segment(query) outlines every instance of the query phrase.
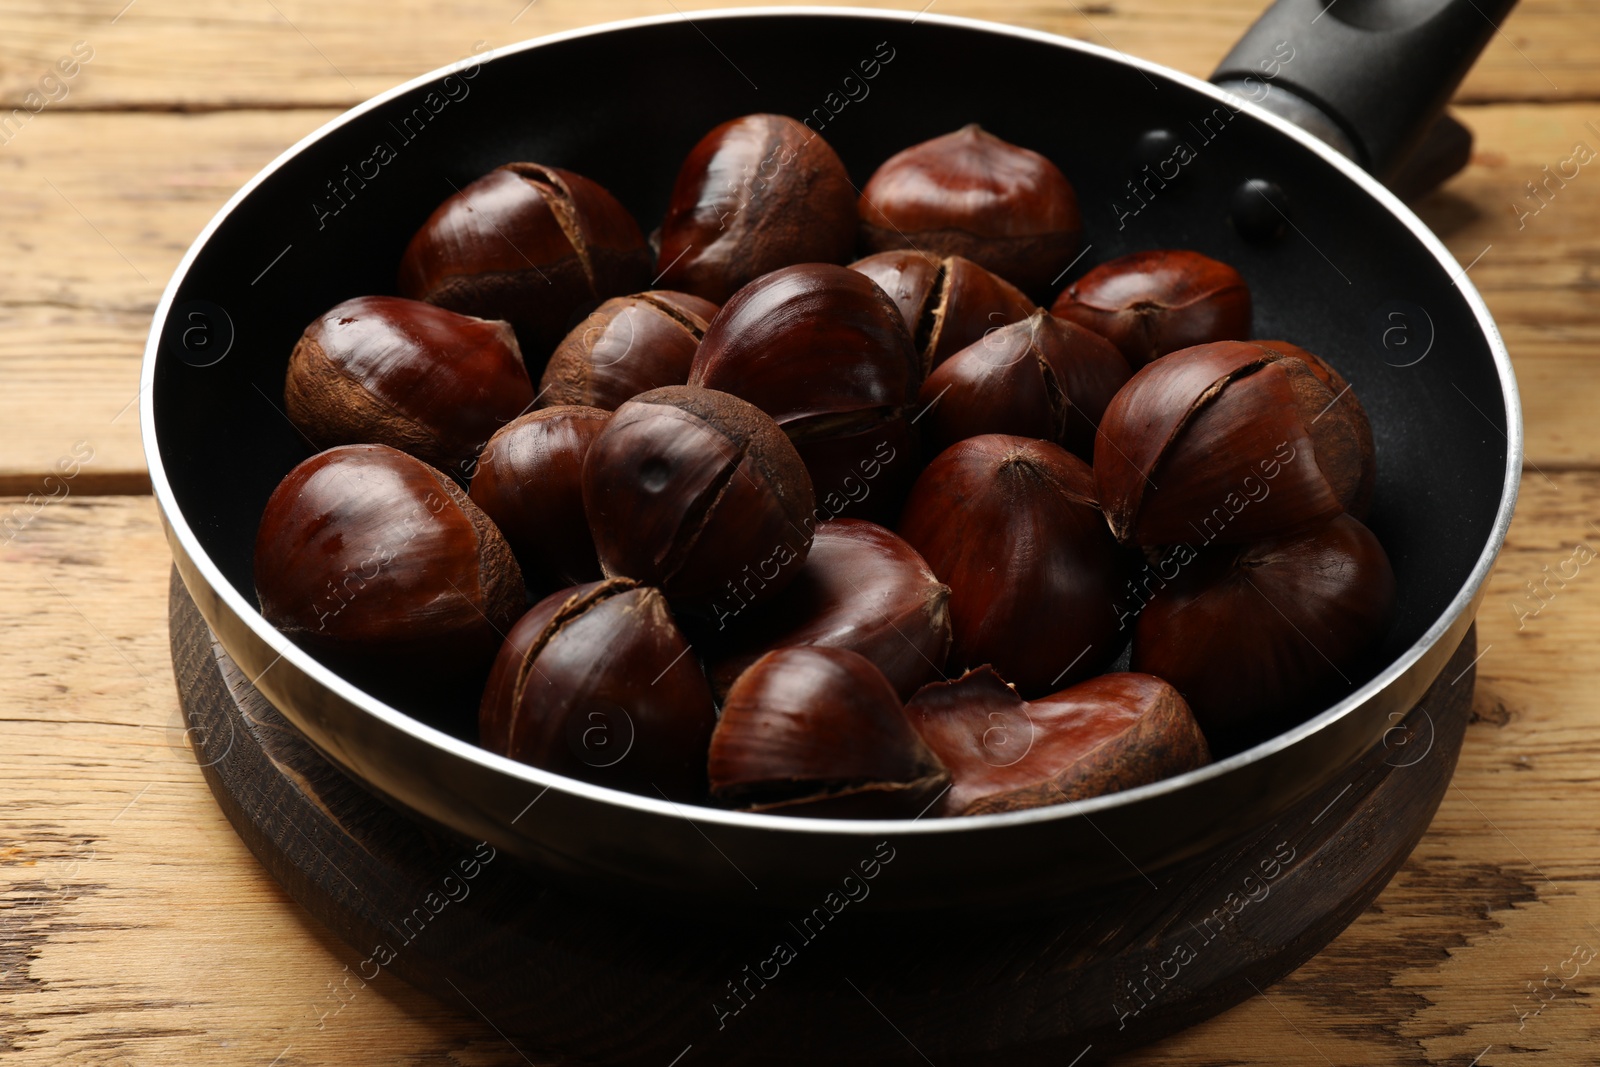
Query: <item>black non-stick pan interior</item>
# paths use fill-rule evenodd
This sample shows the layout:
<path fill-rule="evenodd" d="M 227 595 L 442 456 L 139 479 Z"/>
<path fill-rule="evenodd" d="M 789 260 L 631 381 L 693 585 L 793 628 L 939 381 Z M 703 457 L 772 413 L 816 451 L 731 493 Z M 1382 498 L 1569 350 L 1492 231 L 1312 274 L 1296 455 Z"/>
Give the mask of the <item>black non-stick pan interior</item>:
<path fill-rule="evenodd" d="M 570 39 L 456 73 L 380 105 L 301 150 L 237 204 L 202 250 L 172 306 L 155 375 L 153 403 L 162 461 L 185 518 L 223 574 L 252 602 L 251 550 L 261 510 L 278 479 L 315 449 L 283 416 L 281 395 L 287 356 L 305 324 L 333 304 L 354 295 L 393 292 L 396 265 L 411 233 L 442 198 L 502 162 L 527 159 L 579 171 L 612 189 L 648 231 L 659 222 L 679 161 L 713 124 L 756 110 L 808 117 L 843 158 L 859 187 L 883 159 L 905 146 L 971 122 L 1056 160 L 1077 188 L 1090 248 L 1070 275 L 1128 251 L 1158 247 L 1195 248 L 1240 268 L 1256 297 L 1256 336 L 1294 341 L 1326 357 L 1352 384 L 1371 416 L 1380 473 L 1371 524 L 1392 557 L 1399 584 L 1399 617 L 1373 669 L 1415 643 L 1460 589 L 1485 548 L 1503 491 L 1506 405 L 1488 341 L 1452 278 L 1401 218 L 1307 147 L 1248 114 L 1232 112 L 1188 85 L 1109 55 L 1067 50 L 1039 39 L 948 25 L 849 16 L 781 15 L 655 23 Z M 1234 190 L 1251 178 L 1278 183 L 1289 218 L 1280 239 L 1250 244 L 1229 221 Z M 235 334 L 227 356 L 207 366 L 181 349 L 183 314 L 196 300 L 224 310 Z M 1178 170 L 1150 151 L 1152 130 L 1166 130 L 1190 149 Z"/>

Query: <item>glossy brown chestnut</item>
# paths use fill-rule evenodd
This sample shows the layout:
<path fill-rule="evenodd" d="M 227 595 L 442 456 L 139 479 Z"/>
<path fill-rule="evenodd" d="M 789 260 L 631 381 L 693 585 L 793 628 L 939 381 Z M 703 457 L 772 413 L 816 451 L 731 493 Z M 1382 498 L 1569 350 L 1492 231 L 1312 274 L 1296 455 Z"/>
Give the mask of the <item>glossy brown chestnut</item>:
<path fill-rule="evenodd" d="M 679 171 L 660 232 L 659 281 L 667 287 L 692 293 L 721 304 L 746 283 L 781 267 L 807 262 L 841 263 L 851 255 L 855 240 L 855 193 L 843 163 L 827 143 L 800 122 L 783 115 L 753 114 L 726 122 L 709 132 L 691 151 Z"/>
<path fill-rule="evenodd" d="M 399 266 L 400 293 L 466 314 L 509 321 L 515 329 L 531 374 L 542 370 L 547 354 L 571 326 L 576 313 L 606 298 L 644 289 L 651 276 L 651 254 L 635 219 L 604 187 L 574 172 L 521 162 L 503 165 L 444 200 L 414 235 Z"/>
<path fill-rule="evenodd" d="M 842 518 L 818 526 L 808 557 L 792 584 L 770 602 L 747 613 L 732 613 L 716 621 L 721 644 L 709 661 L 714 690 L 722 694 L 760 656 L 777 648 L 804 646 L 845 648 L 866 657 L 882 672 L 903 699 L 939 676 L 950 646 L 949 588 L 940 582 L 912 547 L 888 529 L 867 521 Z"/>
<path fill-rule="evenodd" d="M 908 817 L 920 814 L 950 782 L 945 770 L 912 728 L 892 686 L 868 659 L 840 647 L 799 647 L 773 651 L 756 660 L 732 685 L 710 743 L 709 772 L 713 797 L 752 810 L 831 817 Z"/>
<path fill-rule="evenodd" d="M 1185 697 L 1208 734 L 1276 733 L 1301 720 L 1327 689 L 1357 682 L 1352 673 L 1363 652 L 1386 635 L 1395 604 L 1395 580 L 1388 558 L 1373 533 L 1352 517 L 1342 514 L 1312 532 L 1241 547 L 1219 546 L 1184 559 L 1175 580 L 1155 593 L 1139 617 L 1133 644 L 1132 669 L 1156 674 L 1172 683 Z"/>
<path fill-rule="evenodd" d="M 542 600 L 515 624 L 495 660 L 479 709 L 480 742 L 492 751 L 560 774 L 642 794 L 691 801 L 703 799 L 706 788 L 706 754 L 717 714 L 709 686 L 662 593 L 624 578 L 565 589 Z"/>
<path fill-rule="evenodd" d="M 1161 357 L 1137 372 L 1106 408 L 1097 436 L 1093 463 L 1101 502 L 1114 533 L 1124 542 L 1146 545 L 1244 543 L 1315 526 L 1370 499 L 1375 471 L 1370 430 L 1353 392 L 1336 388 L 1337 378 L 1314 357 L 1264 343 L 1229 341 L 1198 346 Z"/>
<path fill-rule="evenodd" d="M 728 394 L 689 385 L 652 390 L 623 404 L 589 448 L 583 471 L 583 502 L 604 574 L 659 585 L 677 608 L 710 617 L 776 595 L 797 574 L 811 544 L 809 520 L 814 504 L 810 480 L 794 447 L 772 419 L 753 405 Z"/>
<path fill-rule="evenodd" d="M 922 360 L 924 376 L 946 359 L 999 327 L 1027 318 L 1035 309 L 1033 302 L 1010 283 L 968 259 L 958 256 L 940 257 L 910 248 L 874 254 L 850 264 L 850 268 L 866 275 L 884 289 L 902 313 Z"/>
<path fill-rule="evenodd" d="M 530 406 L 534 394 L 515 338 L 508 324 L 465 316 L 425 303 L 396 297 L 368 296 L 342 302 L 309 325 L 290 356 L 284 391 L 287 415 L 306 437 L 322 446 L 357 443 L 388 444 L 464 479 L 470 474 L 471 463 L 491 434 Z"/>
<path fill-rule="evenodd" d="M 1369 418 L 1347 381 L 1322 358 L 1294 344 L 1279 340 L 1257 340 L 1256 344 L 1285 357 L 1298 359 L 1305 364 L 1333 398 L 1313 423 L 1320 433 L 1313 438 L 1324 456 L 1332 456 L 1331 465 L 1341 467 L 1352 464 L 1360 468 L 1354 489 L 1342 493 L 1341 500 L 1349 514 L 1364 522 L 1368 517 L 1376 481 L 1375 448 Z M 1302 389 L 1318 398 L 1322 392 L 1313 388 Z"/>
<path fill-rule="evenodd" d="M 988 433 L 1003 433 L 1054 441 L 1086 461 L 1092 459 L 1095 431 L 1109 400 L 1132 375 L 1126 362 L 1110 342 L 1090 331 L 1040 310 L 1025 320 L 999 328 L 942 363 L 924 383 L 919 397 L 922 413 L 919 418 L 931 450 L 938 451 L 961 439 Z"/>
<path fill-rule="evenodd" d="M 556 348 L 544 370 L 539 393 L 541 406 L 586 405 L 612 410 L 635 395 L 658 387 L 686 384 L 695 351 L 718 306 L 691 294 L 652 291 L 608 300 L 565 336 Z"/>
<path fill-rule="evenodd" d="M 1155 250 L 1132 253 L 1099 265 L 1061 292 L 1051 312 L 1111 339 L 1135 370 L 1159 357 L 1181 349 L 1212 342 L 1248 338 L 1251 325 L 1251 295 L 1243 278 L 1233 267 L 1190 250 Z"/>
<path fill-rule="evenodd" d="M 608 422 L 610 413 L 593 407 L 565 406 L 540 409 L 518 418 L 494 434 L 479 458 L 470 488 L 470 496 L 496 524 L 516 554 L 529 588 L 547 590 L 598 580 L 602 574 L 584 511 L 582 496 L 582 469 L 589 447 Z"/>
<path fill-rule="evenodd" d="M 875 460 L 882 467 L 874 491 L 881 501 L 895 495 L 890 486 L 896 477 L 909 484 L 905 473 L 916 460 L 893 447 L 895 439 L 910 441 L 910 431 L 875 432 L 906 417 L 921 381 L 921 365 L 900 312 L 881 288 L 861 273 L 835 265 L 815 263 L 791 266 L 763 276 L 734 294 L 711 323 L 694 358 L 689 383 L 737 395 L 772 415 L 805 456 L 826 453 L 827 464 L 808 465 L 819 501 L 848 491 L 842 479 Z"/>
<path fill-rule="evenodd" d="M 994 813 L 1056 804 L 1128 789 L 1192 770 L 1211 761 L 1207 742 L 1188 706 L 1172 686 L 1151 674 L 1109 673 L 1028 702 L 989 667 L 981 667 L 953 681 L 931 683 L 912 698 L 905 710 L 915 728 L 952 774 L 953 785 L 940 802 L 943 815 Z"/>
<path fill-rule="evenodd" d="M 371 444 L 338 446 L 305 460 L 290 471 L 269 498 L 256 538 L 253 576 L 263 617 L 301 646 L 331 658 L 355 681 L 407 707 L 417 685 L 441 692 L 467 678 L 475 690 L 506 630 L 524 607 L 523 581 L 511 549 L 489 518 L 443 473 L 392 447 Z"/>
<path fill-rule="evenodd" d="M 858 204 L 862 245 L 872 252 L 911 247 L 940 254 L 965 256 L 1029 293 L 1038 293 L 1050 285 L 1077 255 L 1082 228 L 1075 191 L 1057 166 L 1042 155 L 1009 143 L 973 125 L 905 149 L 883 162 L 864 188 Z"/>
<path fill-rule="evenodd" d="M 992 433 L 963 440 L 936 456 L 919 478 L 907 502 L 898 531 L 952 590 L 950 605 L 953 641 L 949 664 L 954 671 L 989 664 L 1027 695 L 1044 694 L 1092 673 L 1119 651 L 1118 620 L 1113 607 L 1126 563 L 1095 503 L 1093 477 L 1087 465 L 1054 443 Z"/>

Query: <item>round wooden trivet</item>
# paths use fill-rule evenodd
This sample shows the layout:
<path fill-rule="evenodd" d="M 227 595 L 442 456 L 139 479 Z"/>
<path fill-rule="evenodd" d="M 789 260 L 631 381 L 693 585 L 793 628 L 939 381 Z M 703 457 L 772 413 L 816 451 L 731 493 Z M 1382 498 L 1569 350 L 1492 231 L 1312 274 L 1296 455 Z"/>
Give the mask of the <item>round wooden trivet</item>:
<path fill-rule="evenodd" d="M 585 894 L 494 850 L 396 813 L 321 757 L 262 697 L 221 650 L 174 573 L 169 613 L 175 672 L 197 757 L 220 806 L 258 859 L 301 905 L 361 955 L 345 981 L 353 989 L 387 971 L 494 1025 L 530 1061 L 692 1067 L 696 1064 L 1084 1065 L 1211 1017 L 1265 988 L 1309 959 L 1367 907 L 1411 851 L 1435 812 L 1453 771 L 1471 706 L 1475 633 L 1469 635 L 1426 698 L 1350 771 L 1263 831 L 1195 861 L 1068 900 L 1050 914 L 877 914 L 850 907 L 873 883 L 840 870 L 840 893 L 808 913 L 671 914 L 653 901 Z M 895 877 L 892 839 L 864 858 L 881 880 Z"/>

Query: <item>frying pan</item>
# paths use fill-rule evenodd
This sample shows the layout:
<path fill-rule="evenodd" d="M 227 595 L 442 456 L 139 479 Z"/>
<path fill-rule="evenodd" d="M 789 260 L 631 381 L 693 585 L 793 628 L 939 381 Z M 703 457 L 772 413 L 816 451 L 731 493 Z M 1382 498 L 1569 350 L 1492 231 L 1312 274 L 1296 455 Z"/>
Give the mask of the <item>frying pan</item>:
<path fill-rule="evenodd" d="M 350 110 L 282 155 L 231 199 L 188 252 L 159 304 L 143 367 L 142 436 L 176 568 L 218 640 L 253 682 L 325 755 L 393 804 L 549 869 L 639 901 L 748 906 L 811 904 L 887 840 L 895 851 L 895 878 L 871 898 L 876 907 L 1022 905 L 1161 868 L 1254 829 L 1338 775 L 1411 709 L 1467 633 L 1512 514 L 1522 458 L 1520 411 L 1511 365 L 1488 311 L 1460 265 L 1385 183 L 1419 188 L 1464 161 L 1464 131 L 1439 117 L 1442 106 L 1510 4 L 1442 0 L 1282 0 L 1249 32 L 1218 70 L 1227 89 L 1100 47 L 1033 31 L 931 14 L 792 7 L 669 15 L 574 31 L 469 57 Z M 280 410 L 286 359 L 303 326 L 338 300 L 392 290 L 405 240 L 444 196 L 506 160 L 534 160 L 570 168 L 606 184 L 649 229 L 660 218 L 681 157 L 715 123 L 756 110 L 803 116 L 838 150 L 858 187 L 894 151 L 970 122 L 1055 159 L 1077 187 L 1089 250 L 1071 272 L 1139 248 L 1192 247 L 1238 267 L 1255 293 L 1257 336 L 1287 338 L 1323 355 L 1352 382 L 1371 416 L 1380 467 L 1371 525 L 1390 553 L 1398 581 L 1399 615 L 1375 655 L 1336 702 L 1279 735 L 1194 772 L 1118 794 L 1048 808 L 970 818 L 858 822 L 737 813 L 609 790 L 504 759 L 416 719 L 360 690 L 279 634 L 258 614 L 250 566 L 255 527 L 275 483 L 311 450 Z"/>

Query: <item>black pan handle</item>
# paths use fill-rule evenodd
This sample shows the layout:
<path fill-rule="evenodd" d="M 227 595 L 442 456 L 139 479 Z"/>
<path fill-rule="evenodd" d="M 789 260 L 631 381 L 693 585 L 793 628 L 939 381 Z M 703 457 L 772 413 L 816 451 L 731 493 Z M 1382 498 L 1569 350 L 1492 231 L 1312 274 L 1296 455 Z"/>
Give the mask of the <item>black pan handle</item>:
<path fill-rule="evenodd" d="M 1416 186 L 1418 164 L 1432 175 L 1443 169 L 1439 159 L 1412 159 L 1443 151 L 1464 165 L 1471 138 L 1462 141 L 1463 128 L 1442 114 L 1445 106 L 1516 0 L 1276 0 L 1223 60 L 1210 80 L 1235 90 L 1317 133 L 1390 185 Z"/>

